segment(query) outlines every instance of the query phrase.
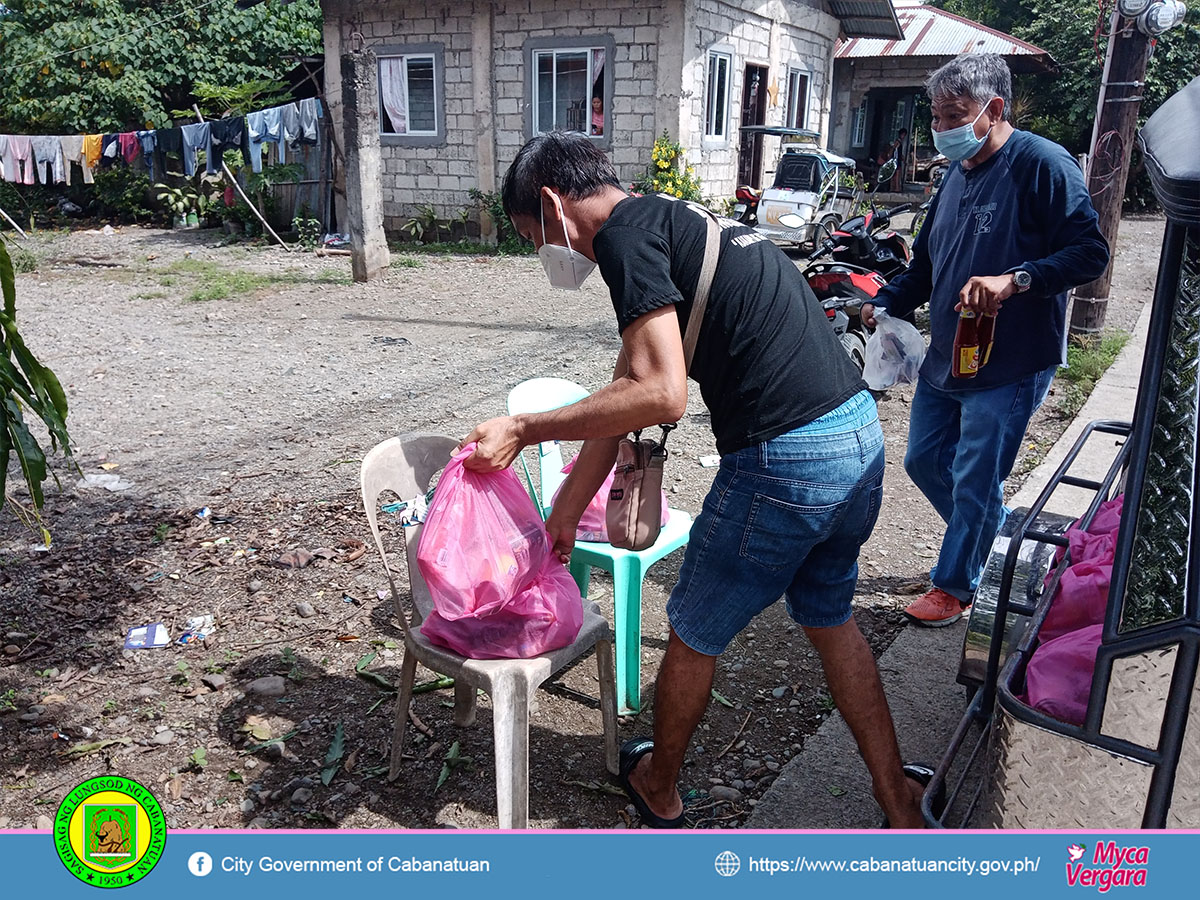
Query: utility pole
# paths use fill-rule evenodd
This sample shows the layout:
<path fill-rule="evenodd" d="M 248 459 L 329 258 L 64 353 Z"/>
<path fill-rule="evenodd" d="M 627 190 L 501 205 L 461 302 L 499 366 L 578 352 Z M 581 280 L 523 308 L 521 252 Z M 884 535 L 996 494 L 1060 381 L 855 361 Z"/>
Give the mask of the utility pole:
<path fill-rule="evenodd" d="M 1115 249 L 1123 201 L 1150 50 L 1150 37 L 1138 29 L 1135 18 L 1125 17 L 1115 8 L 1110 19 L 1110 33 L 1090 151 L 1087 176 L 1090 195 L 1099 217 L 1099 226 L 1110 247 Z M 1070 329 L 1073 334 L 1094 334 L 1103 330 L 1112 276 L 1112 260 L 1100 278 L 1075 290 Z"/>

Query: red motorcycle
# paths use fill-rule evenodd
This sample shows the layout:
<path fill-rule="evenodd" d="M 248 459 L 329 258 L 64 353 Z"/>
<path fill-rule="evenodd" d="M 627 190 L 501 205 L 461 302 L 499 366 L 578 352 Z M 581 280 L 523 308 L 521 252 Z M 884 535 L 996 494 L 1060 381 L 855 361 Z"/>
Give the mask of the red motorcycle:
<path fill-rule="evenodd" d="M 752 227 L 757 226 L 757 211 L 762 193 L 761 189 L 753 188 L 747 185 L 739 185 L 735 193 L 735 203 L 730 218 Z"/>
<path fill-rule="evenodd" d="M 882 287 L 908 267 L 912 254 L 903 238 L 889 227 L 893 217 L 912 208 L 910 204 L 902 204 L 886 211 L 872 210 L 865 215 L 849 219 L 818 245 L 807 258 L 809 265 L 801 272 L 822 306 L 843 347 L 861 372 L 865 364 L 867 331 L 861 320 L 861 305 L 871 302 Z"/>

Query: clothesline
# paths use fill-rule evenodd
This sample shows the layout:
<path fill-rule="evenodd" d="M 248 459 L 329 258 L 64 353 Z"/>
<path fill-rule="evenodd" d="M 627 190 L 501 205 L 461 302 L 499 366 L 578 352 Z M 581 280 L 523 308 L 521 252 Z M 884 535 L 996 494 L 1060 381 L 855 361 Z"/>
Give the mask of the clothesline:
<path fill-rule="evenodd" d="M 221 171 L 219 161 L 225 150 L 240 150 L 246 163 L 257 173 L 262 171 L 262 146 L 268 143 L 278 145 L 280 162 L 286 159 L 285 147 L 318 143 L 318 120 L 322 117 L 321 104 L 315 97 L 238 116 L 170 128 L 103 134 L 59 135 L 24 135 L 0 134 L 0 176 L 6 181 L 31 185 L 40 180 L 42 184 L 71 184 L 73 164 L 81 167 L 84 183 L 94 183 L 93 169 L 113 165 L 119 160 L 132 165 L 141 155 L 152 178 L 157 170 L 166 175 L 165 155 L 171 153 L 181 156 L 184 174 L 190 178 L 197 169 L 197 151 L 205 150 L 206 173 L 215 174 Z"/>

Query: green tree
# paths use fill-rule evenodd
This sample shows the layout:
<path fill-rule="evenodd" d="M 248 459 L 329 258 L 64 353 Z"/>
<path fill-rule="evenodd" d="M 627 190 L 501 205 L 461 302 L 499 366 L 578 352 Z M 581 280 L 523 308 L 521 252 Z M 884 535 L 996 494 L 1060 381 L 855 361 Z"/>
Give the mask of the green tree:
<path fill-rule="evenodd" d="M 321 15 L 318 0 L 289 3 L 271 0 L 247 9 L 238 8 L 235 0 L 4 0 L 8 11 L 0 20 L 0 130 L 49 133 L 94 132 L 168 126 L 172 109 L 186 109 L 194 102 L 197 83 L 234 85 L 278 79 L 294 67 L 290 57 L 321 52 Z"/>

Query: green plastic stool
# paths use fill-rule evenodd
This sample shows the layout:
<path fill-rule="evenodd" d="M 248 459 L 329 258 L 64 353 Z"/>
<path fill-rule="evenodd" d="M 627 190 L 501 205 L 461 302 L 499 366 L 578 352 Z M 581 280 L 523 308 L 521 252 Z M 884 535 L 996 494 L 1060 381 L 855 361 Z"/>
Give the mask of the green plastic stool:
<path fill-rule="evenodd" d="M 586 600 L 592 567 L 611 572 L 613 579 L 617 702 L 620 714 L 629 715 L 640 711 L 641 596 L 643 579 L 649 567 L 688 542 L 692 521 L 691 515 L 681 510 L 669 508 L 669 518 L 654 545 L 642 551 L 629 551 L 598 542 L 577 542 L 568 568 Z M 508 394 L 507 407 L 510 414 L 542 412 L 575 403 L 588 396 L 588 391 L 573 382 L 558 378 L 533 378 L 520 383 Z M 539 492 L 523 452 L 521 462 L 530 491 L 544 519 L 550 508 L 550 501 L 565 478 L 561 471 L 564 464 L 557 441 L 544 441 L 537 446 Z"/>

